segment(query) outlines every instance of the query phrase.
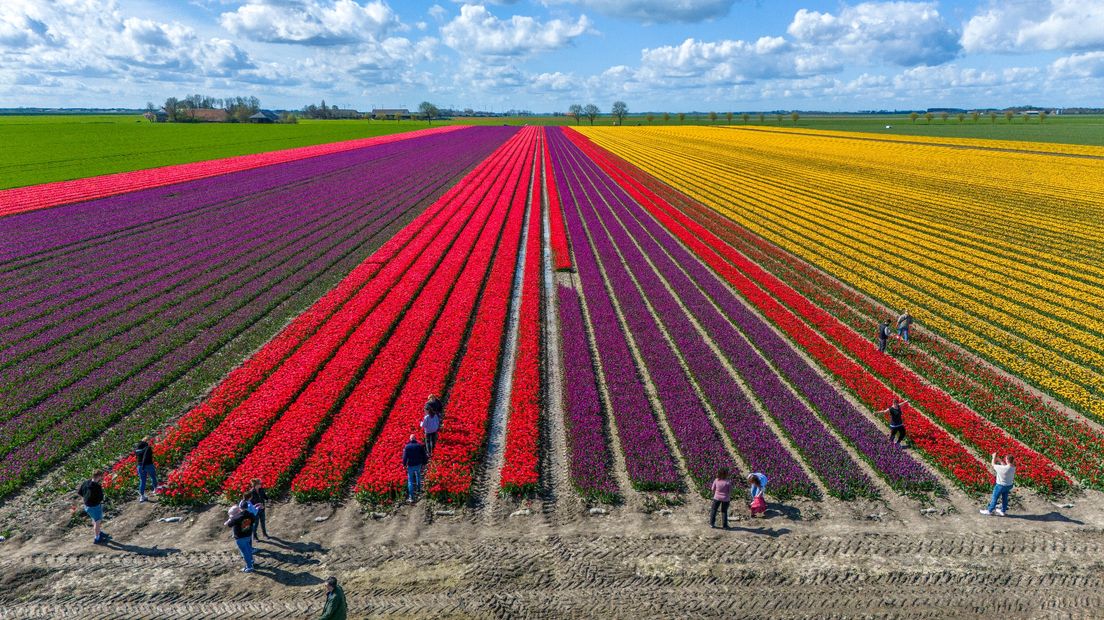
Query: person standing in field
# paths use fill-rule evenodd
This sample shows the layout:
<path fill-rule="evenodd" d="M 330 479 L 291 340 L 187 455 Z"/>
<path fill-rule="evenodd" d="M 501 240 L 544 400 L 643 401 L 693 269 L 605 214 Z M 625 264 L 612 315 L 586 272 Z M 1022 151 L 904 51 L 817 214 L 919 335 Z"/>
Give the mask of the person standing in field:
<path fill-rule="evenodd" d="M 342 588 L 339 586 L 335 577 L 331 576 L 325 580 L 326 594 L 326 601 L 321 618 L 320 620 L 346 620 L 347 616 L 347 602 Z"/>
<path fill-rule="evenodd" d="M 266 509 L 267 495 L 261 479 L 256 478 L 251 481 L 251 488 L 247 495 L 249 502 L 253 505 L 256 510 L 256 519 L 254 522 L 252 532 L 253 539 L 259 541 L 258 528 L 265 538 L 269 538 L 266 526 Z"/>
<path fill-rule="evenodd" d="M 95 470 L 90 478 L 82 483 L 78 489 L 77 493 L 83 500 L 83 509 L 92 520 L 94 537 L 93 544 L 104 544 L 110 536 L 102 531 L 103 509 L 104 494 L 102 484 L 104 474 L 103 470 Z"/>
<path fill-rule="evenodd" d="M 146 489 L 147 477 L 149 477 L 152 485 L 153 493 L 156 493 L 158 485 L 152 447 L 150 444 L 150 438 L 147 436 L 137 443 L 134 451 L 136 459 L 137 468 L 137 472 L 139 479 L 139 502 L 147 502 Z"/>
<path fill-rule="evenodd" d="M 903 420 L 903 414 L 902 410 L 903 406 L 907 405 L 909 401 L 899 401 L 895 396 L 890 406 L 886 409 L 875 412 L 878 416 L 888 414 L 890 418 L 890 438 L 893 443 L 903 446 L 906 439 L 906 432 Z"/>
<path fill-rule="evenodd" d="M 402 462 L 407 471 L 408 485 L 408 503 L 413 503 L 417 493 L 421 489 L 423 467 L 428 461 L 428 456 L 424 445 L 418 442 L 416 437 L 413 433 L 403 450 Z"/>
<path fill-rule="evenodd" d="M 710 524 L 711 528 L 716 528 L 715 520 L 719 509 L 722 515 L 722 525 L 723 529 L 728 529 L 728 512 L 730 504 L 732 485 L 727 468 L 721 468 L 718 472 L 715 479 L 711 484 L 710 488 L 713 493 L 713 499 L 710 520 Z"/>
<path fill-rule="evenodd" d="M 768 480 L 764 473 L 748 473 L 747 480 L 750 486 L 749 491 L 750 503 L 749 507 L 752 517 L 759 518 L 764 517 L 767 507 L 764 494 Z"/>
<path fill-rule="evenodd" d="M 898 339 L 902 340 L 906 343 L 910 343 L 910 329 L 913 319 L 906 308 L 898 318 L 896 323 L 897 329 Z"/>
<path fill-rule="evenodd" d="M 990 515 L 1005 516 L 1007 510 L 1009 495 L 1014 485 L 1015 467 L 1014 456 L 1008 455 L 998 464 L 996 452 L 991 454 L 991 466 L 994 470 L 995 482 L 991 499 L 987 508 L 979 511 L 983 515 Z M 999 498 L 1001 502 L 1001 509 L 995 509 Z"/>
<path fill-rule="evenodd" d="M 427 456 L 432 457 L 441 425 L 443 408 L 440 401 L 435 395 L 431 394 L 428 399 L 424 407 L 424 417 L 420 424 L 425 434 L 425 445 Z"/>
<path fill-rule="evenodd" d="M 877 335 L 878 341 L 878 350 L 881 352 L 886 352 L 887 342 L 890 335 L 889 320 L 884 320 L 879 326 Z"/>
<path fill-rule="evenodd" d="M 254 571 L 252 539 L 252 533 L 256 517 L 250 510 L 247 499 L 238 504 L 232 505 L 228 512 L 228 519 L 224 525 L 231 528 L 232 534 L 236 544 L 243 558 L 245 565 L 241 572 L 250 573 Z M 243 503 L 248 508 L 242 508 Z"/>

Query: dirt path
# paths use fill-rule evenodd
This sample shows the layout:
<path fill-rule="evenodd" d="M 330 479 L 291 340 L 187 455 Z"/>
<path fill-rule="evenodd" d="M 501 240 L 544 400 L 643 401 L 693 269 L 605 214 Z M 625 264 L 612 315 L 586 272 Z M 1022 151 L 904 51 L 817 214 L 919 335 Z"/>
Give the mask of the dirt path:
<path fill-rule="evenodd" d="M 1012 518 L 983 517 L 969 504 L 943 515 L 903 509 L 886 522 L 847 516 L 844 503 L 829 499 L 819 504 L 832 518 L 792 518 L 777 511 L 764 522 L 740 518 L 731 532 L 705 528 L 708 504 L 696 498 L 664 515 L 625 512 L 601 517 L 560 515 L 559 523 L 502 517 L 490 525 L 464 518 L 427 522 L 424 509 L 399 509 L 375 518 L 355 503 L 338 506 L 274 504 L 268 530 L 282 539 L 258 544 L 256 575 L 240 574 L 241 559 L 222 525 L 223 508 L 183 511 L 152 504 L 128 504 L 105 524 L 118 543 L 106 548 L 91 546 L 86 526 L 68 529 L 58 522 L 37 534 L 0 543 L 0 618 L 303 618 L 320 613 L 322 580 L 333 574 L 345 585 L 355 618 L 394 615 L 409 617 L 734 617 L 813 618 L 856 616 L 875 618 L 955 618 L 999 614 L 1005 618 L 1092 618 L 1104 613 L 1104 512 L 1100 493 L 1093 492 L 1062 509 L 1035 495 L 1020 494 Z M 172 514 L 186 517 L 179 523 L 163 523 L 154 519 Z"/>

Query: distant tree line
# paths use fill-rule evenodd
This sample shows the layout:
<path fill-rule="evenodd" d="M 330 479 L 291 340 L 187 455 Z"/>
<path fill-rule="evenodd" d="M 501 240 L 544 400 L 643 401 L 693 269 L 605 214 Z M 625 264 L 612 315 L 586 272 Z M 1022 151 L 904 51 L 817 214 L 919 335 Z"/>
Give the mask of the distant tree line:
<path fill-rule="evenodd" d="M 303 117 L 311 119 L 329 119 L 336 118 L 339 108 L 336 104 L 328 108 L 324 98 L 319 105 L 311 104 L 304 106 L 302 113 Z"/>
<path fill-rule="evenodd" d="M 196 120 L 196 110 L 222 110 L 226 112 L 226 122 L 247 122 L 250 116 L 257 113 L 260 109 L 260 100 L 254 96 L 244 97 L 240 96 L 224 98 L 217 98 L 200 94 L 193 94 L 183 98 L 171 97 L 166 99 L 161 109 L 165 113 L 167 122 L 186 122 Z M 158 110 L 154 103 L 150 102 L 146 106 L 146 117 L 155 120 Z"/>

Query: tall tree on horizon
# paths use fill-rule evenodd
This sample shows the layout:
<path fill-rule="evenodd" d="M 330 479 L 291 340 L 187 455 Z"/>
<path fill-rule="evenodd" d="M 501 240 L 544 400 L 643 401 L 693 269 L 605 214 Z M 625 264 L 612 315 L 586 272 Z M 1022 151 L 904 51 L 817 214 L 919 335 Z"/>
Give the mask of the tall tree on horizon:
<path fill-rule="evenodd" d="M 591 125 L 593 126 L 595 120 L 600 113 L 600 109 L 594 104 L 590 103 L 585 105 L 583 109 L 583 113 L 588 119 Z"/>
<path fill-rule="evenodd" d="M 611 114 L 615 117 L 617 125 L 622 125 L 625 117 L 628 112 L 627 104 L 625 102 L 618 100 L 613 103 L 611 110 Z M 592 123 L 593 125 L 593 118 Z"/>
<path fill-rule="evenodd" d="M 583 116 L 583 107 L 579 104 L 571 104 L 568 110 L 568 114 L 576 120 L 576 125 L 580 124 L 581 117 Z"/>

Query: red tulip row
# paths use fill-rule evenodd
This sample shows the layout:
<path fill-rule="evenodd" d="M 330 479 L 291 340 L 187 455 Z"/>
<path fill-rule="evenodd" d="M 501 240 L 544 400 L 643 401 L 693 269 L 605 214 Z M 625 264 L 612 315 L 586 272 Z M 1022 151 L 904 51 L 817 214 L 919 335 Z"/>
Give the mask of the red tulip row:
<path fill-rule="evenodd" d="M 517 495 L 534 491 L 539 480 L 539 424 L 541 404 L 541 292 L 542 184 L 539 176 L 535 174 L 529 211 L 529 221 L 515 361 L 509 415 L 507 424 L 503 467 L 501 473 L 500 485 L 503 490 Z M 551 172 L 550 164 L 545 170 Z"/>
<path fill-rule="evenodd" d="M 1046 457 L 1028 448 L 944 393 L 924 383 L 913 373 L 891 358 L 875 350 L 871 343 L 798 294 L 785 284 L 734 250 L 709 231 L 622 171 L 593 144 L 581 137 L 574 138 L 659 220 L 740 291 L 765 314 L 838 376 L 871 407 L 884 407 L 893 394 L 868 375 L 871 369 L 919 407 L 939 419 L 965 441 L 984 453 L 1014 454 L 1018 460 L 1018 472 L 1032 485 L 1045 490 L 1057 490 L 1067 486 L 1070 480 Z M 917 446 L 968 488 L 981 490 L 990 478 L 982 465 L 941 429 L 911 408 L 906 408 L 906 422 Z M 803 322 L 803 318 L 840 344 L 860 361 L 861 365 L 846 357 Z M 776 298 L 785 303 L 788 309 L 777 302 Z"/>
<path fill-rule="evenodd" d="M 167 496 L 182 501 L 201 500 L 211 494 L 224 479 L 228 468 L 245 454 L 284 410 L 293 404 L 297 413 L 306 409 L 312 411 L 332 403 L 341 393 L 338 376 L 351 380 L 363 362 L 356 355 L 369 356 L 403 313 L 465 225 L 472 212 L 462 206 L 480 198 L 470 197 L 461 190 L 445 195 L 455 199 L 447 202 L 442 216 L 418 233 L 414 241 L 395 254 L 345 306 L 331 317 L 297 350 L 189 453 L 180 467 L 169 474 Z M 323 380 L 315 383 L 316 376 Z"/>
<path fill-rule="evenodd" d="M 439 133 L 460 130 L 464 126 L 440 126 L 416 131 L 239 156 L 111 174 L 94 177 L 48 183 L 4 190 L 0 190 L 0 217 L 40 209 L 112 196 L 129 192 L 215 176 L 377 145 L 423 136 L 429 133 Z"/>
<path fill-rule="evenodd" d="M 420 398 L 424 398 L 417 375 L 423 364 L 430 368 L 429 374 L 437 375 L 432 366 L 441 366 L 440 376 L 445 377 L 459 355 L 459 366 L 446 400 L 446 415 L 427 475 L 427 489 L 434 494 L 462 494 L 467 488 L 453 490 L 453 481 L 469 471 L 484 438 L 492 402 L 523 221 L 529 180 L 533 173 L 539 127 L 525 130 L 528 140 L 524 166 L 510 175 L 509 189 L 498 197 L 496 212 L 506 218 L 505 230 L 488 231 L 466 269 L 472 275 L 468 282 L 459 283 L 454 298 L 463 302 L 450 304 L 431 337 L 432 343 L 410 379 L 366 461 L 355 490 L 360 498 L 379 499 L 395 496 L 406 480 L 400 457 L 402 444 L 421 418 Z M 457 327 L 471 322 L 470 334 L 462 353 L 460 349 L 466 331 Z"/>
<path fill-rule="evenodd" d="M 549 204 L 550 246 L 552 251 L 553 269 L 559 271 L 573 269 L 572 260 L 568 238 L 566 232 L 563 213 L 548 145 L 546 140 L 542 150 L 543 166 L 545 177 L 545 184 L 547 188 Z"/>
<path fill-rule="evenodd" d="M 156 462 L 163 467 L 173 467 L 237 405 L 275 370 L 282 362 L 372 279 L 383 265 L 395 259 L 399 252 L 415 241 L 411 251 L 415 254 L 423 249 L 446 221 L 455 214 L 454 210 L 445 210 L 454 189 L 428 208 L 346 276 L 336 287 L 328 292 L 241 365 L 230 373 L 214 388 L 203 402 L 190 410 L 161 437 L 153 445 Z M 133 486 L 135 476 L 134 457 L 130 456 L 115 465 L 105 484 L 109 489 Z"/>
<path fill-rule="evenodd" d="M 442 393 L 470 319 L 508 213 L 498 207 L 512 195 L 532 155 L 532 130 L 523 130 L 502 149 L 489 168 L 493 173 L 474 181 L 482 198 L 475 202 L 479 212 L 435 272 L 415 304 L 408 311 L 361 380 L 353 389 L 290 488 L 299 499 L 323 499 L 341 495 L 345 481 L 360 460 L 378 429 L 379 435 L 365 465 L 365 476 L 370 471 L 379 472 L 372 480 L 406 479 L 399 459 L 407 436 L 417 430 L 426 393 Z"/>

